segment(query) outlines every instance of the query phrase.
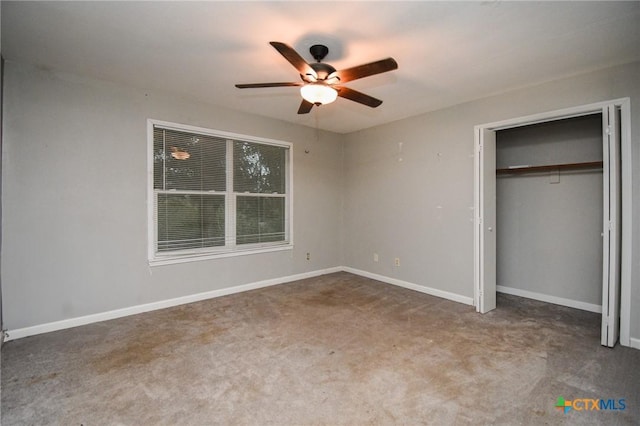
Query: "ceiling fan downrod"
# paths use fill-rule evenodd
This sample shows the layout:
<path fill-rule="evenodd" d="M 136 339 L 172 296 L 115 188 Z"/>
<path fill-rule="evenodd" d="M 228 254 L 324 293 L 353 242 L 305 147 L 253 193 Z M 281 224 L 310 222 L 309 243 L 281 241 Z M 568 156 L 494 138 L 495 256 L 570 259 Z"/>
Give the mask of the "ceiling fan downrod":
<path fill-rule="evenodd" d="M 309 49 L 310 52 L 313 58 L 318 62 L 320 62 L 325 58 L 329 51 L 328 47 L 324 45 L 316 44 L 317 45 L 312 45 Z"/>

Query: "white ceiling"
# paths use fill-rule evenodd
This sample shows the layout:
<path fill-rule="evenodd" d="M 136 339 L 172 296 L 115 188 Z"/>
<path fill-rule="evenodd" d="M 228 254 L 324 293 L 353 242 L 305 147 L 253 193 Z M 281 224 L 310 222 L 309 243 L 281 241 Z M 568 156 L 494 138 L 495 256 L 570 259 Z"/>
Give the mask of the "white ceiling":
<path fill-rule="evenodd" d="M 2 54 L 6 60 L 25 62 L 147 89 L 161 89 L 215 105 L 336 132 L 347 133 L 510 90 L 596 69 L 640 60 L 640 2 L 500 2 L 72 2 L 2 2 Z M 235 89 L 234 83 L 300 81 L 296 70 L 267 43 L 276 40 L 292 45 L 310 63 L 309 45 L 323 43 L 331 49 L 325 61 L 340 69 L 392 56 L 400 67 L 395 71 L 347 83 L 351 87 L 385 101 L 375 110 L 341 98 L 306 115 L 296 114 L 301 99 L 297 88 Z"/>

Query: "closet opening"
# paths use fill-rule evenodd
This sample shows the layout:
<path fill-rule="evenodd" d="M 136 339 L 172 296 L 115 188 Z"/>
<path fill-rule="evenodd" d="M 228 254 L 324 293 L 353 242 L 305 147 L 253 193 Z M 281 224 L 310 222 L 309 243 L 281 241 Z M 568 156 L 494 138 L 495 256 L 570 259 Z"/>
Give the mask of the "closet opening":
<path fill-rule="evenodd" d="M 626 98 L 504 121 L 476 126 L 474 266 L 474 303 L 478 312 L 484 313 L 496 308 L 496 292 L 575 308 L 601 314 L 601 345 L 613 347 L 619 338 L 622 345 L 629 346 L 629 309 L 631 254 L 630 232 L 622 232 L 631 229 L 630 101 Z"/>
<path fill-rule="evenodd" d="M 496 288 L 498 292 L 593 312 L 601 313 L 603 261 L 602 238 L 603 210 L 603 168 L 602 113 L 587 115 L 496 131 Z"/>

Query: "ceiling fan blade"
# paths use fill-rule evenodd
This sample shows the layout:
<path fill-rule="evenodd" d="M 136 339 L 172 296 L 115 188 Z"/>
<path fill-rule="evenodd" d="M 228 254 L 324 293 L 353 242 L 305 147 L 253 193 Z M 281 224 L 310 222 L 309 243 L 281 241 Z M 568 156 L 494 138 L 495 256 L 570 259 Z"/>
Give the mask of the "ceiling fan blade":
<path fill-rule="evenodd" d="M 347 87 L 343 87 L 333 86 L 338 92 L 338 96 L 347 99 L 351 100 L 370 107 L 375 108 L 382 104 L 382 101 L 358 91 L 351 89 Z"/>
<path fill-rule="evenodd" d="M 340 78 L 340 82 L 343 83 L 361 78 L 394 70 L 398 68 L 397 62 L 392 58 L 387 58 L 385 59 L 365 64 L 342 70 L 336 71 L 335 75 L 336 75 Z M 332 75 L 328 77 L 333 77 L 333 73 Z"/>
<path fill-rule="evenodd" d="M 314 104 L 303 99 L 298 110 L 298 114 L 306 114 L 310 112 Z"/>
<path fill-rule="evenodd" d="M 279 82 L 277 83 L 263 83 L 241 84 L 237 84 L 234 86 L 241 89 L 248 88 L 257 88 L 280 87 L 286 87 L 301 86 L 305 83 L 291 82 Z"/>
<path fill-rule="evenodd" d="M 315 71 L 293 48 L 283 43 L 273 41 L 269 43 L 289 62 L 294 66 L 303 77 L 307 81 L 307 76 L 315 81 L 318 77 Z"/>

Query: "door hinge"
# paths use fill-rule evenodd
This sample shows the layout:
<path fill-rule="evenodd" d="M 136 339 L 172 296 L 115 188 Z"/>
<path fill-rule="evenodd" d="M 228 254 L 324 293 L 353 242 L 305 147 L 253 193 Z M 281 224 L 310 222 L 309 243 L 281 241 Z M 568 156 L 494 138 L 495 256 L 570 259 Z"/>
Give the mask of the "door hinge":
<path fill-rule="evenodd" d="M 611 125 L 608 125 L 605 130 L 605 133 L 608 135 L 610 135 L 612 131 L 612 129 Z"/>

